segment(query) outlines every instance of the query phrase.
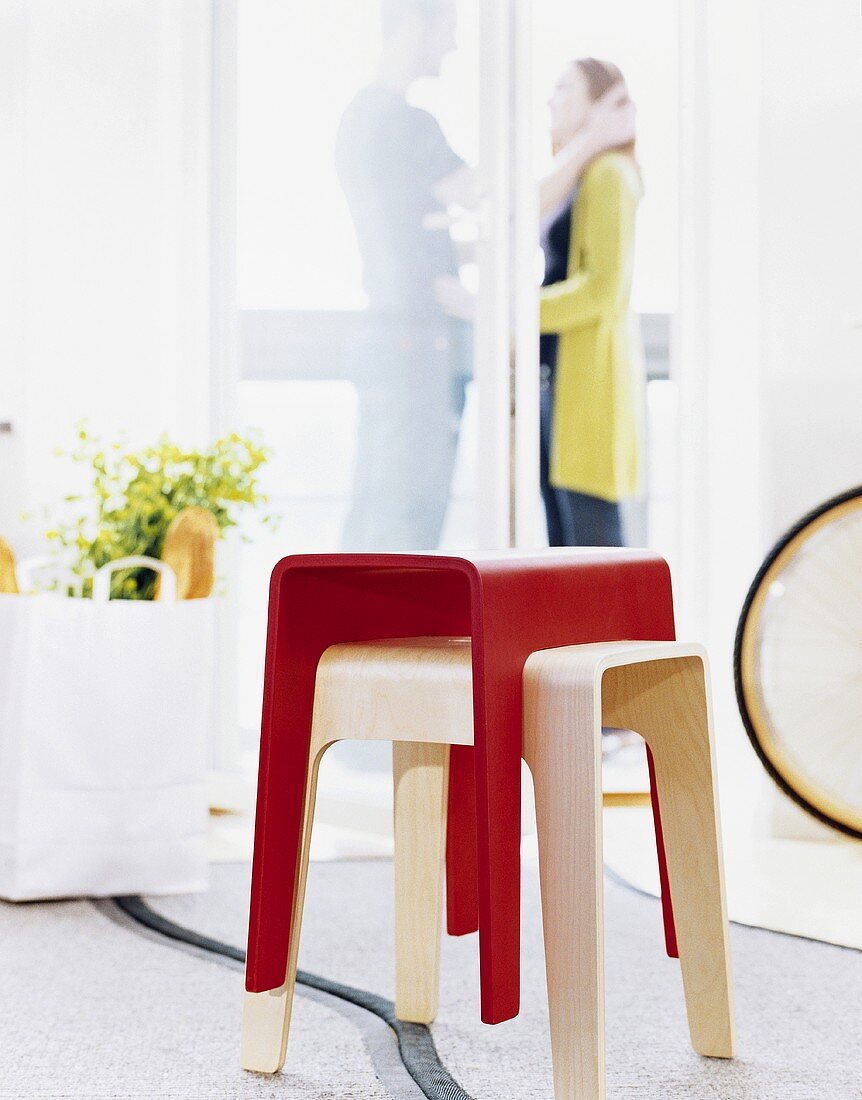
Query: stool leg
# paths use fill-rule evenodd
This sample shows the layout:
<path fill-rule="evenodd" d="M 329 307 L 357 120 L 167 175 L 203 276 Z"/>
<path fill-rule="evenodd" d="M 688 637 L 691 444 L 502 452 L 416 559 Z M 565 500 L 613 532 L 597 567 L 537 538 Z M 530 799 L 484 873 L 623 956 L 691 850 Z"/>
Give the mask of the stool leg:
<path fill-rule="evenodd" d="M 534 779 L 544 935 L 555 1100 L 605 1100 L 604 964 L 602 846 L 601 735 L 593 684 L 574 692 L 570 684 L 539 683 L 525 674 L 524 755 Z"/>
<path fill-rule="evenodd" d="M 241 1055 L 242 1068 L 263 1073 L 277 1073 L 285 1062 L 296 978 L 299 942 L 306 887 L 319 766 L 325 747 L 315 752 L 307 775 L 303 830 L 285 981 L 279 988 L 259 993 L 245 992 L 244 998 Z"/>
<path fill-rule="evenodd" d="M 428 1024 L 434 1020 L 438 1007 L 442 902 L 449 753 L 449 745 L 411 742 L 393 742 L 395 855 L 396 1015 L 400 1020 Z"/>
<path fill-rule="evenodd" d="M 735 1049 L 726 910 L 706 669 L 702 658 L 693 656 L 646 662 L 607 669 L 602 682 L 603 711 L 606 722 L 625 716 L 622 724 L 641 733 L 652 751 L 661 806 L 669 875 L 691 1039 L 695 1051 L 706 1056 L 732 1058 Z"/>
<path fill-rule="evenodd" d="M 447 930 L 450 936 L 461 936 L 476 932 L 479 926 L 478 903 L 478 868 L 475 751 L 473 746 L 453 745 L 450 749 L 449 784 L 446 830 L 446 888 Z"/>

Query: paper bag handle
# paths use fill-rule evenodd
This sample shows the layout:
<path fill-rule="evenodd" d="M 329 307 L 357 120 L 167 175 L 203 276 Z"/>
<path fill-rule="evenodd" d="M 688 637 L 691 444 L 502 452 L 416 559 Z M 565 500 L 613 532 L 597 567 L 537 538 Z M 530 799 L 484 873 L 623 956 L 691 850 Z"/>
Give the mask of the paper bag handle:
<path fill-rule="evenodd" d="M 94 574 L 92 593 L 94 601 L 107 602 L 110 598 L 111 579 L 114 572 L 130 568 L 148 568 L 160 574 L 161 580 L 159 595 L 159 602 L 172 603 L 176 601 L 176 574 L 168 564 L 158 559 L 144 556 L 129 556 L 108 562 Z"/>

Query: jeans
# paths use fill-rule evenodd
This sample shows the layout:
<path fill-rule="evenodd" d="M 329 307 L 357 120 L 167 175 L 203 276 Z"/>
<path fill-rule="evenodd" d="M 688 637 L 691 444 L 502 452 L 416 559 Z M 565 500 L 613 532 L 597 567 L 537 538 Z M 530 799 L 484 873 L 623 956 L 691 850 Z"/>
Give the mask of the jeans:
<path fill-rule="evenodd" d="M 549 476 L 553 406 L 553 373 L 543 364 L 540 399 L 540 485 L 546 516 L 549 546 L 625 546 L 622 527 L 621 510 L 618 503 L 552 485 Z"/>
<path fill-rule="evenodd" d="M 392 332 L 370 315 L 365 333 L 350 350 L 357 395 L 358 417 L 351 507 L 342 533 L 341 550 L 351 552 L 420 552 L 438 548 L 448 507 L 466 391 L 470 333 L 465 325 L 462 332 L 453 326 L 420 322 L 406 316 Z"/>

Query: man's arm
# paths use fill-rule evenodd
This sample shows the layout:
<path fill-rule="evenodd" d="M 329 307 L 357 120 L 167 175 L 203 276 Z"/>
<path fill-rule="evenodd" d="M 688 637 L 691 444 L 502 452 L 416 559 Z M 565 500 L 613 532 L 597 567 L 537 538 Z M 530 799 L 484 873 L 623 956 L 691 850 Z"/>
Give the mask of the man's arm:
<path fill-rule="evenodd" d="M 474 209 L 477 203 L 476 182 L 476 172 L 469 166 L 461 162 L 455 170 L 447 174 L 436 183 L 432 190 L 433 195 L 443 207 L 456 206 L 469 210 Z"/>
<path fill-rule="evenodd" d="M 571 194 L 584 170 L 592 160 L 605 151 L 627 144 L 635 138 L 635 108 L 623 83 L 619 82 L 611 88 L 591 106 L 585 127 L 556 155 L 553 168 L 539 182 L 540 216 L 544 217 Z M 475 210 L 479 196 L 475 169 L 461 163 L 457 168 L 440 179 L 433 189 L 434 196 L 444 208 L 455 206 L 465 210 Z M 432 215 L 436 227 L 441 227 L 454 221 L 444 210 Z"/>
<path fill-rule="evenodd" d="M 540 216 L 544 217 L 571 195 L 586 166 L 601 153 L 631 142 L 635 136 L 635 109 L 623 82 L 618 82 L 592 105 L 585 125 L 557 155 L 552 169 L 539 183 Z"/>

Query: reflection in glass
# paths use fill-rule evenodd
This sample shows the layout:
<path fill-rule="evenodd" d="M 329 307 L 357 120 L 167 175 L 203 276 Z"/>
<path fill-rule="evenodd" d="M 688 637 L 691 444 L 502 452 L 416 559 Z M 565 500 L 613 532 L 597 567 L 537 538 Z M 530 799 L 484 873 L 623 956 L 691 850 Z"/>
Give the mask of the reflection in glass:
<path fill-rule="evenodd" d="M 298 552 L 466 549 L 477 545 L 477 400 L 472 375 L 473 301 L 460 276 L 477 281 L 473 252 L 473 168 L 477 160 L 478 16 L 477 0 L 329 0 L 323 5 L 285 5 L 282 0 L 244 0 L 238 7 L 237 114 L 239 355 L 241 376 L 237 424 L 258 428 L 274 451 L 264 484 L 271 510 L 284 518 L 276 535 L 244 544 L 239 552 L 241 724 L 252 730 L 258 724 L 268 577 L 277 559 Z"/>
<path fill-rule="evenodd" d="M 439 544 L 449 498 L 471 357 L 471 328 L 466 317 L 470 307 L 460 310 L 447 294 L 458 285 L 458 259 L 445 214 L 447 202 L 469 171 L 447 142 L 438 121 L 429 112 L 408 102 L 407 92 L 417 79 L 439 77 L 441 62 L 455 44 L 455 9 L 450 0 L 384 0 L 381 12 L 382 50 L 373 80 L 356 94 L 341 118 L 336 145 L 336 167 L 351 213 L 362 262 L 363 285 L 368 301 L 364 319 L 348 352 L 359 403 L 352 500 L 342 539 L 342 549 L 356 551 L 435 549 Z"/>

